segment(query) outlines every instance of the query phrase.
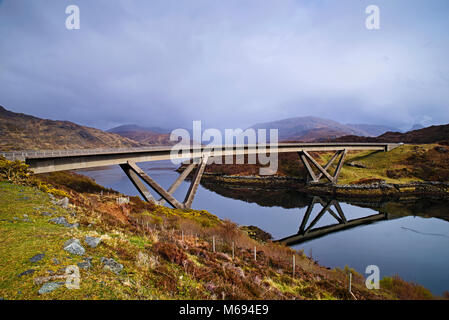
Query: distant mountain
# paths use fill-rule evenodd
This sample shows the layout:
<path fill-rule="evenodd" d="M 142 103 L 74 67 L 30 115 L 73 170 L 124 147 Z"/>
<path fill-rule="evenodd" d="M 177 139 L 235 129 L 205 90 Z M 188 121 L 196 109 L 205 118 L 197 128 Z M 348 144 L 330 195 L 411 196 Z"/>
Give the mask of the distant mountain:
<path fill-rule="evenodd" d="M 365 137 L 347 136 L 339 137 L 333 140 L 337 142 L 386 142 L 419 144 L 436 143 L 440 143 L 449 144 L 449 124 L 445 125 L 432 126 L 416 130 L 409 131 L 405 133 L 397 132 L 388 132 L 381 135 L 377 137 Z"/>
<path fill-rule="evenodd" d="M 253 126 L 250 128 L 257 129 L 279 129 L 279 139 L 282 140 L 300 141 L 307 142 L 319 140 L 324 140 L 333 139 L 341 136 L 350 135 L 360 135 L 362 136 L 367 134 L 365 131 L 342 124 L 332 120 L 315 117 L 298 117 L 264 123 L 260 123 Z"/>
<path fill-rule="evenodd" d="M 161 134 L 169 134 L 171 130 L 166 129 L 158 127 L 145 127 L 134 124 L 126 124 L 128 125 L 123 125 L 107 130 L 107 132 L 116 133 L 128 132 L 135 131 L 146 131 Z"/>
<path fill-rule="evenodd" d="M 159 127 L 144 127 L 133 124 L 124 125 L 110 129 L 109 128 L 108 132 L 118 134 L 122 136 L 136 141 L 142 144 L 147 145 L 172 145 L 177 142 L 170 141 L 170 131 Z"/>
<path fill-rule="evenodd" d="M 420 124 L 414 124 L 409 131 L 412 131 L 422 129 L 426 127 Z"/>
<path fill-rule="evenodd" d="M 45 150 L 68 149 L 107 148 L 115 148 L 138 147 L 143 145 L 140 143 L 113 133 L 108 133 L 98 129 L 83 126 L 67 121 L 58 121 L 43 119 L 20 113 L 15 113 L 0 106 L 0 150 L 4 151 L 15 150 Z"/>
<path fill-rule="evenodd" d="M 396 128 L 382 125 L 362 124 L 345 124 L 348 126 L 356 130 L 366 133 L 362 136 L 371 136 L 376 137 L 390 131 L 395 132 L 400 130 Z"/>

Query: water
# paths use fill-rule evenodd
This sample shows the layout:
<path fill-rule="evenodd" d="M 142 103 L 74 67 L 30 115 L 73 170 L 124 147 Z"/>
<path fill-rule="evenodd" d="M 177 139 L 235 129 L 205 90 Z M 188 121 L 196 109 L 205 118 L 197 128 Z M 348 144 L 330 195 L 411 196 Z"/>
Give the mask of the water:
<path fill-rule="evenodd" d="M 316 222 L 307 235 L 316 234 L 316 230 L 325 234 L 320 237 L 309 240 L 302 236 L 297 237 L 290 244 L 293 248 L 300 249 L 324 266 L 343 268 L 346 264 L 364 275 L 367 265 L 377 265 L 380 269 L 381 277 L 398 274 L 401 278 L 418 283 L 428 288 L 435 294 L 441 295 L 445 290 L 449 290 L 449 203 L 423 200 L 404 204 L 392 203 L 352 203 L 340 200 L 332 203 L 331 208 L 335 218 L 328 210 Z M 295 191 L 239 188 L 230 188 L 211 183 L 204 182 L 199 186 L 192 208 L 197 209 L 205 209 L 223 219 L 229 219 L 241 225 L 254 225 L 272 234 L 274 239 L 282 239 L 297 235 L 306 212 L 313 199 Z M 100 184 L 129 195 L 139 195 L 119 166 L 79 172 L 95 179 Z M 176 167 L 168 161 L 162 162 L 142 163 L 138 165 L 164 187 L 168 188 L 178 175 L 175 171 Z M 367 224 L 362 220 L 354 227 L 336 232 L 326 233 L 328 225 L 342 226 L 337 219 L 342 219 L 340 212 L 347 221 L 374 215 L 377 220 Z M 321 211 L 332 199 L 317 199 L 304 228 L 306 230 Z M 175 197 L 182 201 L 189 186 L 189 182 L 184 182 L 175 193 Z"/>

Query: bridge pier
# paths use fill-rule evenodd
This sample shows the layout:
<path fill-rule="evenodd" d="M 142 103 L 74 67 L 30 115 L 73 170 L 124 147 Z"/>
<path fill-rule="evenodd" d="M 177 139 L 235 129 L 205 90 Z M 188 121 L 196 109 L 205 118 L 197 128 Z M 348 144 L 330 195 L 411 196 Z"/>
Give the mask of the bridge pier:
<path fill-rule="evenodd" d="M 340 172 L 347 154 L 347 149 L 338 150 L 323 168 L 308 152 L 304 150 L 299 152 L 298 153 L 302 162 L 308 173 L 308 181 L 316 183 L 320 181 L 323 176 L 333 184 L 337 183 Z M 329 168 L 338 157 L 340 157 L 338 163 L 332 177 L 327 171 Z M 309 161 L 319 170 L 318 176 L 314 171 Z"/>
<path fill-rule="evenodd" d="M 190 209 L 193 201 L 206 165 L 208 160 L 208 155 L 203 155 L 199 162 L 198 167 L 185 198 L 182 203 L 173 197 L 173 194 L 194 168 L 197 164 L 195 162 L 191 164 L 185 169 L 168 190 L 166 190 L 134 163 L 130 161 L 124 164 L 119 165 L 145 200 L 149 202 L 153 202 L 157 204 L 162 205 L 166 202 L 176 209 Z M 161 198 L 158 202 L 155 200 L 142 181 L 142 180 L 154 190 Z"/>

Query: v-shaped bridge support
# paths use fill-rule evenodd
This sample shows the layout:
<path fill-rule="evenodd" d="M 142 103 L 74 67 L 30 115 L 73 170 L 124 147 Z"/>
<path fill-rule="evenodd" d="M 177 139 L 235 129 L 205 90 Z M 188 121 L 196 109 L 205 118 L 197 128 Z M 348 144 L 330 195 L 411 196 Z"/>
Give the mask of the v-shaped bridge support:
<path fill-rule="evenodd" d="M 197 190 L 206 165 L 207 164 L 208 156 L 204 155 L 200 160 L 195 174 L 185 198 L 182 203 L 173 197 L 173 194 L 192 171 L 196 165 L 195 162 L 191 164 L 185 169 L 168 190 L 167 191 L 133 162 L 129 162 L 120 165 L 123 170 L 142 196 L 147 201 L 162 205 L 166 202 L 170 204 L 173 207 L 179 209 L 190 209 Z M 146 187 L 142 180 L 154 190 L 161 198 L 159 201 L 156 201 Z"/>
<path fill-rule="evenodd" d="M 324 176 L 330 182 L 334 184 L 338 182 L 338 177 L 340 173 L 342 167 L 347 154 L 347 150 L 346 149 L 340 150 L 336 152 L 325 166 L 323 167 L 314 159 L 312 157 L 307 151 L 302 151 L 298 153 L 302 162 L 307 170 L 310 181 L 314 182 L 318 182 Z M 329 168 L 338 157 L 340 157 L 336 168 L 332 177 L 327 171 Z M 319 174 L 317 175 L 312 168 L 309 161 L 319 170 Z"/>

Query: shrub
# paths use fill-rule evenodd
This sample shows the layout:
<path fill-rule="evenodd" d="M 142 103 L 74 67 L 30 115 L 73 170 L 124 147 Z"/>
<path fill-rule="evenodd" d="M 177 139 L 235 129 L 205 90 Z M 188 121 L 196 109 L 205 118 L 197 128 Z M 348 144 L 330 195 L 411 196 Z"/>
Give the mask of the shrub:
<path fill-rule="evenodd" d="M 29 176 L 30 172 L 27 165 L 23 162 L 18 160 L 12 161 L 7 160 L 3 157 L 0 157 L 0 177 L 9 181 L 17 182 L 21 182 L 27 180 Z"/>
<path fill-rule="evenodd" d="M 416 300 L 433 299 L 433 295 L 429 290 L 425 288 L 420 285 L 413 283 L 409 283 L 401 279 L 399 276 L 396 275 L 392 277 L 386 277 L 380 280 L 380 285 L 381 289 L 385 289 L 392 292 L 396 295 L 398 299 L 405 300 Z"/>
<path fill-rule="evenodd" d="M 106 188 L 102 186 L 97 184 L 94 180 L 88 177 L 78 174 L 71 172 L 50 172 L 52 173 L 41 174 L 37 175 L 38 179 L 56 186 L 68 188 L 78 192 L 85 193 L 96 193 L 105 192 L 116 193 L 114 190 Z"/>

